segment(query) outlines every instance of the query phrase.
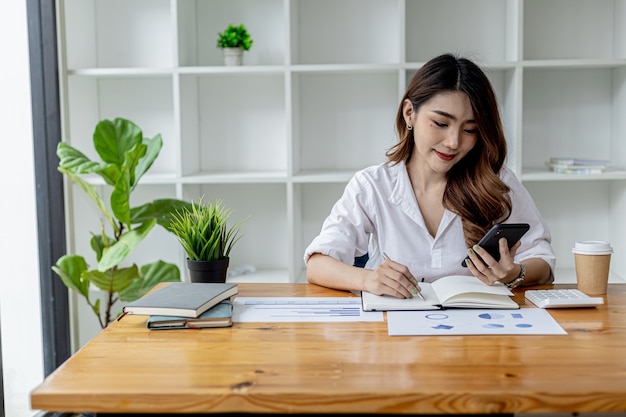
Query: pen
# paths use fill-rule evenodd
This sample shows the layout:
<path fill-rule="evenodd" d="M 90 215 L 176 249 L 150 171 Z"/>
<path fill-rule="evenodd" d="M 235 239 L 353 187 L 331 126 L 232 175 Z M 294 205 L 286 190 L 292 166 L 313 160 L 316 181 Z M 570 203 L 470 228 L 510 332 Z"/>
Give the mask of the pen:
<path fill-rule="evenodd" d="M 423 300 L 425 301 L 425 299 L 423 295 L 420 290 L 416 288 L 416 292 L 419 297 Z M 388 260 L 392 260 L 391 259 L 384 251 L 382 254 L 384 259 Z"/>

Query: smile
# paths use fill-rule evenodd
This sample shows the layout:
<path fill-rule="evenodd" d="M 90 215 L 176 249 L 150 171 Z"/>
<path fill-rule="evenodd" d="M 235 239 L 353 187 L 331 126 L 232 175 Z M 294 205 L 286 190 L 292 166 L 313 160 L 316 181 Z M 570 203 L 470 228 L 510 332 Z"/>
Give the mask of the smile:
<path fill-rule="evenodd" d="M 434 150 L 435 154 L 441 159 L 445 161 L 450 161 L 455 158 L 455 154 L 448 154 L 444 153 Z"/>

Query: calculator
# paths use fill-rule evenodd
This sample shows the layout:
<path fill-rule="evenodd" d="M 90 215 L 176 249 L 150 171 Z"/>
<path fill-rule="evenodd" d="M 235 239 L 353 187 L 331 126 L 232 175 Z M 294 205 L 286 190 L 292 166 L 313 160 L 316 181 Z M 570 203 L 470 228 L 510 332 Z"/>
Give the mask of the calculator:
<path fill-rule="evenodd" d="M 545 290 L 525 290 L 525 297 L 526 299 L 540 308 L 564 308 L 587 307 L 594 307 L 604 303 L 604 299 L 601 297 L 592 297 L 576 289 L 547 289 Z"/>

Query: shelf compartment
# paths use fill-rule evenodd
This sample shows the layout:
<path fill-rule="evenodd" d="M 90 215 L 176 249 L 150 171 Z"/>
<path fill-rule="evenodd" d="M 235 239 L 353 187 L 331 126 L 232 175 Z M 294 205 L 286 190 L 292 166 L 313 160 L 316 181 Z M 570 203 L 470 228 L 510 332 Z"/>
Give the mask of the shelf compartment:
<path fill-rule="evenodd" d="M 67 207 L 67 217 L 72 219 L 72 226 L 70 230 L 72 246 L 69 252 L 83 255 L 88 263 L 93 269 L 97 264 L 94 253 L 90 245 L 91 233 L 101 234 L 100 226 L 102 219 L 102 215 L 93 202 L 78 186 L 71 184 L 73 198 Z M 141 244 L 134 249 L 132 253 L 121 265 L 129 266 L 135 263 L 139 266 L 159 260 L 179 265 L 178 252 L 176 248 L 177 243 L 175 237 L 158 224 L 151 231 Z M 175 185 L 144 185 L 140 183 L 132 193 L 132 208 L 154 200 L 166 198 L 176 198 Z M 97 186 L 98 193 L 102 196 L 106 206 L 110 208 L 110 186 Z M 113 232 L 109 225 L 105 223 L 105 231 L 110 237 Z"/>
<path fill-rule="evenodd" d="M 241 230 L 241 238 L 235 245 L 231 253 L 230 267 L 236 267 L 242 265 L 254 265 L 258 271 L 279 270 L 288 271 L 288 260 L 285 255 L 288 251 L 289 238 L 288 234 L 286 185 L 282 184 L 196 184 L 183 186 L 183 199 L 197 203 L 202 196 L 204 203 L 218 199 L 223 200 L 223 206 L 234 209 L 229 221 L 229 225 L 243 219 L 247 219 L 243 224 Z M 184 261 L 183 254 L 180 262 Z"/>
<path fill-rule="evenodd" d="M 626 245 L 623 232 L 626 228 L 626 219 L 624 215 L 626 211 L 626 180 L 620 181 L 573 181 L 556 183 L 547 181 L 537 182 L 523 182 L 533 197 L 550 229 L 552 236 L 552 243 L 557 261 L 557 269 L 574 269 L 574 258 L 571 250 L 575 242 L 581 240 L 603 240 L 611 243 L 614 251 L 611 261 L 611 270 L 613 275 L 622 280 L 626 279 L 624 272 L 626 265 L 626 259 L 618 254 L 626 252 Z"/>
<path fill-rule="evenodd" d="M 322 170 L 337 171 L 354 170 L 385 161 L 385 151 L 397 141 L 394 128 L 396 110 L 399 102 L 397 73 L 389 74 L 348 74 L 299 74 L 293 77 L 293 85 L 295 107 L 293 168 L 295 173 L 308 170 Z"/>
<path fill-rule="evenodd" d="M 304 267 L 303 259 L 304 251 L 315 237 L 319 234 L 324 221 L 329 214 L 333 206 L 343 193 L 347 182 L 341 183 L 316 183 L 294 184 L 294 216 L 297 221 L 294 222 L 294 269 L 297 275 L 296 280 L 300 279 L 299 271 Z"/>
<path fill-rule="evenodd" d="M 61 42 L 66 52 L 67 68 L 72 69 L 82 68 L 141 67 L 171 68 L 173 52 L 172 43 L 172 23 L 169 0 L 64 0 L 60 8 L 64 25 L 61 25 Z"/>
<path fill-rule="evenodd" d="M 470 2 L 462 0 L 406 0 L 405 26 L 406 30 L 406 62 L 424 62 L 444 52 L 459 53 L 478 62 L 514 61 L 517 55 L 517 38 L 514 2 L 497 0 L 474 0 Z"/>
<path fill-rule="evenodd" d="M 181 97 L 182 163 L 182 170 L 184 177 L 202 172 L 224 172 L 287 171 L 287 136 L 284 84 L 283 75 L 266 74 L 258 75 L 222 74 L 218 76 L 182 76 L 180 82 Z"/>
<path fill-rule="evenodd" d="M 400 63 L 400 40 L 397 30 L 401 18 L 397 0 L 294 0 L 291 4 L 291 25 L 292 29 L 290 54 L 292 64 L 301 64 Z"/>
<path fill-rule="evenodd" d="M 174 132 L 172 81 L 171 77 L 156 77 L 128 78 L 122 77 L 108 78 L 72 76 L 67 79 L 68 126 L 65 131 L 70 135 L 63 140 L 68 140 L 70 144 L 80 150 L 93 160 L 100 160 L 93 147 L 93 135 L 96 124 L 102 120 L 123 117 L 132 121 L 141 128 L 145 137 L 152 138 L 161 133 L 164 147 L 150 169 L 150 174 L 171 175 L 176 173 L 178 149 L 178 137 Z"/>
<path fill-rule="evenodd" d="M 598 59 L 625 58 L 624 27 L 626 20 L 626 8 L 623 0 L 556 0 L 547 2 L 542 0 L 524 0 L 524 59 L 585 59 L 589 58 Z"/>
<path fill-rule="evenodd" d="M 588 159 L 610 159 L 614 167 L 619 169 L 622 159 L 614 153 L 613 145 L 622 140 L 612 128 L 614 117 L 621 117 L 611 110 L 615 99 L 615 69 L 599 69 L 525 69 L 524 76 L 523 134 L 524 140 L 523 152 L 524 170 L 534 167 L 542 167 L 550 157 L 580 157 Z M 624 89 L 623 80 L 620 88 Z"/>
<path fill-rule="evenodd" d="M 253 44 L 250 50 L 244 52 L 243 65 L 284 65 L 285 61 L 284 53 L 286 36 L 285 17 L 282 0 L 179 0 L 177 4 L 178 24 L 178 65 L 183 66 L 224 66 L 222 52 L 217 46 L 218 33 L 223 32 L 229 24 L 244 24 L 253 40 Z"/>

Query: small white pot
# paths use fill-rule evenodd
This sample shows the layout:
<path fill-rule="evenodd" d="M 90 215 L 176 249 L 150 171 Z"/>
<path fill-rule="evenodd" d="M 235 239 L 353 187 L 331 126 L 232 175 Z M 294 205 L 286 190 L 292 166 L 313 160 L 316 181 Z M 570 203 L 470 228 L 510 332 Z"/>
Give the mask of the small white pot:
<path fill-rule="evenodd" d="M 244 50 L 241 48 L 223 48 L 222 51 L 223 51 L 224 63 L 227 66 L 238 66 L 242 65 L 243 61 L 243 54 Z"/>

